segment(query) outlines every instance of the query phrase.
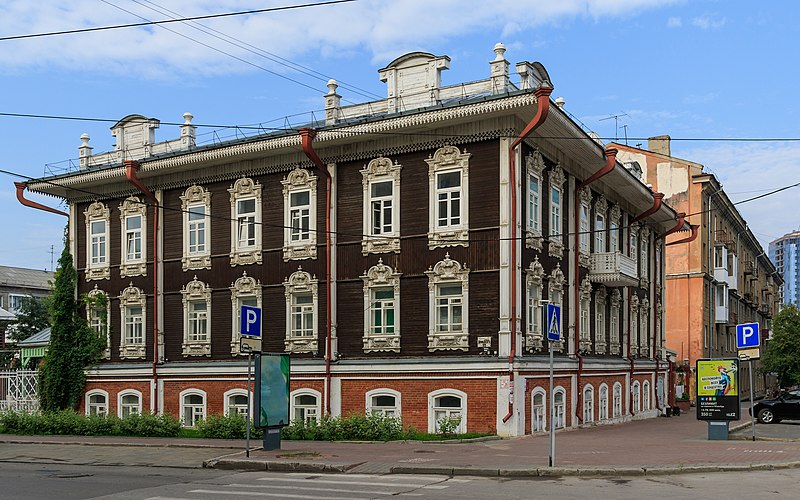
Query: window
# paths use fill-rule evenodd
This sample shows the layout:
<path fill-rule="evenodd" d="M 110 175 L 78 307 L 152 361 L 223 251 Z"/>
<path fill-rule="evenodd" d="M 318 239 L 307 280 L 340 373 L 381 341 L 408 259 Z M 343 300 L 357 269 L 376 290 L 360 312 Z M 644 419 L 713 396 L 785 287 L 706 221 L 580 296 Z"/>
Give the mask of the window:
<path fill-rule="evenodd" d="M 594 390 L 592 386 L 588 385 L 584 387 L 583 396 L 583 423 L 590 423 L 594 422 Z"/>
<path fill-rule="evenodd" d="M 211 193 L 201 186 L 193 185 L 187 189 L 180 198 L 183 215 L 183 247 L 182 266 L 183 270 L 211 269 L 211 225 L 210 221 L 211 207 Z"/>
<path fill-rule="evenodd" d="M 629 332 L 630 338 L 630 351 L 629 355 L 634 355 L 638 353 L 639 319 L 639 300 L 638 296 L 634 294 L 631 299 L 630 308 L 630 328 Z"/>
<path fill-rule="evenodd" d="M 631 231 L 630 236 L 630 250 L 629 256 L 634 259 L 637 259 L 638 245 L 638 234 L 636 228 L 633 227 L 629 230 Z"/>
<path fill-rule="evenodd" d="M 538 432 L 542 432 L 546 430 L 546 417 L 547 413 L 546 396 L 544 390 L 540 389 L 535 389 L 532 395 L 532 417 L 531 430 L 533 433 Z"/>
<path fill-rule="evenodd" d="M 180 400 L 181 422 L 184 427 L 194 427 L 198 421 L 205 420 L 206 414 L 206 393 L 198 389 L 188 389 L 180 392 Z"/>
<path fill-rule="evenodd" d="M 429 231 L 428 240 L 429 248 L 452 246 L 468 246 L 469 214 L 469 163 L 470 153 L 461 153 L 457 147 L 451 146 L 444 146 L 436 151 L 433 156 L 425 160 L 429 167 Z"/>
<path fill-rule="evenodd" d="M 442 350 L 468 350 L 468 315 L 464 313 L 469 311 L 468 301 L 469 271 L 456 261 L 452 260 L 447 253 L 444 260 L 440 261 L 431 269 L 425 272 L 429 279 L 429 326 L 428 345 L 429 351 Z"/>
<path fill-rule="evenodd" d="M 86 222 L 87 238 L 86 265 L 85 277 L 87 281 L 98 279 L 110 279 L 110 264 L 108 254 L 108 249 L 110 218 L 110 211 L 106 205 L 100 202 L 93 202 L 84 213 Z"/>
<path fill-rule="evenodd" d="M 609 242 L 609 252 L 619 252 L 619 233 L 620 227 L 621 211 L 618 205 L 614 205 L 611 210 L 609 217 L 610 221 Z"/>
<path fill-rule="evenodd" d="M 590 249 L 591 236 L 590 215 L 590 204 L 592 196 L 589 188 L 584 186 L 579 193 L 580 202 L 579 209 L 579 252 L 584 255 L 582 265 L 588 266 L 588 256 Z"/>
<path fill-rule="evenodd" d="M 363 228 L 362 253 L 366 255 L 372 253 L 399 252 L 400 248 L 399 230 L 400 200 L 400 174 L 402 166 L 384 157 L 380 157 L 372 160 L 361 172 L 363 179 Z"/>
<path fill-rule="evenodd" d="M 119 205 L 121 226 L 121 260 L 120 277 L 146 275 L 146 236 L 147 206 L 139 197 L 131 196 Z"/>
<path fill-rule="evenodd" d="M 639 354 L 643 356 L 649 356 L 649 349 L 650 329 L 649 300 L 645 297 L 641 302 L 639 309 L 640 320 L 639 349 Z"/>
<path fill-rule="evenodd" d="M 650 385 L 649 381 L 644 381 L 642 385 L 642 399 L 643 411 L 649 411 L 651 404 Z"/>
<path fill-rule="evenodd" d="M 467 396 L 464 392 L 453 389 L 443 389 L 431 392 L 428 396 L 429 404 L 429 433 L 437 433 L 441 431 L 441 425 L 444 421 L 448 421 L 453 424 L 457 424 L 456 429 L 456 433 L 465 433 L 467 430 Z"/>
<path fill-rule="evenodd" d="M 632 393 L 633 413 L 637 415 L 640 411 L 640 385 L 638 381 L 634 381 L 632 385 L 631 391 Z"/>
<path fill-rule="evenodd" d="M 27 298 L 33 298 L 29 295 L 15 294 L 9 294 L 9 311 L 13 313 L 17 313 L 21 310 L 23 301 Z"/>
<path fill-rule="evenodd" d="M 540 221 L 540 200 L 541 180 L 538 175 L 530 174 L 528 180 L 528 226 L 529 230 L 535 233 L 539 233 L 541 224 Z"/>
<path fill-rule="evenodd" d="M 608 385 L 602 384 L 599 389 L 598 408 L 598 416 L 600 421 L 604 421 L 608 419 Z"/>
<path fill-rule="evenodd" d="M 284 282 L 286 302 L 286 338 L 285 343 L 287 352 L 309 352 L 316 353 L 318 349 L 318 322 L 317 318 L 318 304 L 318 280 L 314 278 L 308 273 L 299 269 Z"/>
<path fill-rule="evenodd" d="M 543 183 L 543 172 L 545 168 L 544 160 L 538 148 L 526 157 L 527 187 L 527 205 L 526 209 L 527 215 L 527 224 L 526 247 L 542 250 L 542 207 Z"/>
<path fill-rule="evenodd" d="M 602 253 L 606 252 L 606 213 L 608 205 L 605 197 L 601 195 L 598 198 L 595 203 L 594 234 L 594 253 Z"/>
<path fill-rule="evenodd" d="M 141 359 L 145 358 L 145 332 L 146 298 L 143 291 L 136 287 L 130 286 L 125 289 L 119 297 L 120 301 L 122 332 L 120 346 L 120 357 L 124 359 Z"/>
<path fill-rule="evenodd" d="M 595 300 L 594 304 L 595 310 L 594 335 L 595 347 L 595 351 L 602 354 L 606 353 L 606 295 L 606 289 L 603 285 L 599 285 L 597 290 L 595 293 Z"/>
<path fill-rule="evenodd" d="M 383 351 L 400 352 L 399 310 L 400 300 L 400 273 L 395 273 L 391 267 L 384 265 L 380 258 L 377 265 L 372 267 L 361 277 L 364 282 L 364 321 L 363 344 L 364 352 L 376 352 Z"/>
<path fill-rule="evenodd" d="M 133 414 L 142 414 L 142 401 L 141 392 L 132 389 L 128 389 L 118 393 L 118 416 L 121 418 L 125 418 Z"/>
<path fill-rule="evenodd" d="M 622 388 L 620 383 L 615 383 L 613 390 L 613 417 L 616 418 L 622 416 Z"/>
<path fill-rule="evenodd" d="M 239 265 L 262 264 L 262 186 L 248 177 L 241 177 L 229 188 L 231 207 L 231 248 L 230 257 L 232 266 Z"/>
<path fill-rule="evenodd" d="M 240 352 L 240 336 L 239 332 L 241 320 L 241 306 L 262 307 L 262 289 L 259 281 L 247 275 L 246 270 L 242 276 L 235 281 L 230 288 L 231 292 L 232 312 L 232 323 L 231 354 L 234 355 L 244 354 Z"/>
<path fill-rule="evenodd" d="M 548 291 L 550 304 L 562 305 L 563 299 L 563 291 L 565 280 L 563 273 L 559 267 L 556 267 L 551 273 L 548 279 Z M 564 344 L 563 335 L 562 337 L 562 341 L 554 343 L 554 347 L 557 351 L 563 349 Z M 564 319 L 562 315 L 561 319 L 562 327 L 561 331 L 563 332 L 563 325 Z"/>
<path fill-rule="evenodd" d="M 579 311 L 580 315 L 579 320 L 580 339 L 578 348 L 582 351 L 589 351 L 591 347 L 590 320 L 590 303 L 592 288 L 591 283 L 587 276 L 581 283 L 579 290 Z"/>
<path fill-rule="evenodd" d="M 542 291 L 543 286 L 544 270 L 538 259 L 535 255 L 534 260 L 526 271 L 527 301 L 527 306 L 526 317 L 527 323 L 525 345 L 528 352 L 543 347 L 543 334 L 542 327 L 544 311 L 541 300 L 543 296 Z"/>
<path fill-rule="evenodd" d="M 232 389 L 225 392 L 223 396 L 224 398 L 224 414 L 230 416 L 241 415 L 242 417 L 246 417 L 248 410 L 249 403 L 248 398 L 248 391 L 241 389 Z"/>
<path fill-rule="evenodd" d="M 210 326 L 211 310 L 211 288 L 196 277 L 181 289 L 184 317 L 184 332 L 182 350 L 184 356 L 211 356 Z"/>
<path fill-rule="evenodd" d="M 106 391 L 97 389 L 86 393 L 85 399 L 86 414 L 91 416 L 92 415 L 104 416 L 108 414 L 108 394 Z"/>
<path fill-rule="evenodd" d="M 560 388 L 555 389 L 553 394 L 554 410 L 554 428 L 557 429 L 564 428 L 566 424 L 565 419 L 566 412 L 565 401 L 565 393 L 564 389 L 559 387 Z"/>
<path fill-rule="evenodd" d="M 319 392 L 309 389 L 301 389 L 292 392 L 290 398 L 290 413 L 294 421 L 299 420 L 304 422 L 319 421 L 321 417 L 321 408 L 320 406 L 321 396 Z"/>
<path fill-rule="evenodd" d="M 613 289 L 611 294 L 610 303 L 610 316 L 609 320 L 610 336 L 610 348 L 611 354 L 621 354 L 620 348 L 621 344 L 620 339 L 620 309 L 621 295 L 618 289 Z"/>
<path fill-rule="evenodd" d="M 550 228 L 550 233 L 551 237 L 559 237 L 561 232 L 561 218 L 560 214 L 561 208 L 561 189 L 557 187 L 551 187 L 551 201 L 550 205 L 551 209 Z"/>
<path fill-rule="evenodd" d="M 400 418 L 401 414 L 401 409 L 400 404 L 401 400 L 401 396 L 399 392 L 389 389 L 377 389 L 366 392 L 366 414 L 374 414 L 386 417 L 393 417 Z"/>
<path fill-rule="evenodd" d="M 550 200 L 549 237 L 548 255 L 559 258 L 563 256 L 565 234 L 563 234 L 562 219 L 562 190 L 566 177 L 561 167 L 557 164 L 552 168 L 548 174 L 550 187 Z"/>
<path fill-rule="evenodd" d="M 101 355 L 103 359 L 110 359 L 110 351 L 111 347 L 110 330 L 108 327 L 108 322 L 110 318 L 110 302 L 107 295 L 104 291 L 98 289 L 96 284 L 94 288 L 88 293 L 89 301 L 86 308 L 87 320 L 91 328 L 100 336 L 106 338 L 106 346 Z"/>
<path fill-rule="evenodd" d="M 649 266 L 648 238 L 646 229 L 642 229 L 642 233 L 640 243 L 640 259 L 641 277 L 646 280 L 648 278 Z"/>
<path fill-rule="evenodd" d="M 306 169 L 294 169 L 282 182 L 284 202 L 284 238 L 283 257 L 285 261 L 291 260 L 316 258 L 317 224 L 316 210 L 317 202 L 317 177 L 310 174 Z"/>

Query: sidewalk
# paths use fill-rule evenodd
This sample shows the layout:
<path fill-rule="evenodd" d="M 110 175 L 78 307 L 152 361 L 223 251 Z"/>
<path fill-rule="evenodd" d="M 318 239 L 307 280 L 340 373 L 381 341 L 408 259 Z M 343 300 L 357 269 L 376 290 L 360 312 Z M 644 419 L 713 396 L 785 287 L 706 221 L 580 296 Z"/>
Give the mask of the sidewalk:
<path fill-rule="evenodd" d="M 155 466 L 171 466 L 159 462 L 159 456 L 165 460 L 170 453 L 177 455 L 169 464 L 183 459 L 193 461 L 182 466 L 195 467 L 202 466 L 224 469 L 309 472 L 370 473 L 375 474 L 398 473 L 524 477 L 575 475 L 639 475 L 800 467 L 800 441 L 707 441 L 707 423 L 697 420 L 692 410 L 678 417 L 648 419 L 621 424 L 563 431 L 556 434 L 555 468 L 548 467 L 549 439 L 547 435 L 457 443 L 425 442 L 400 442 L 378 443 L 284 441 L 279 451 L 262 451 L 260 441 L 251 441 L 250 458 L 245 457 L 245 441 L 149 438 L 38 436 L 0 435 L 0 443 L 12 443 L 24 449 L 36 448 L 40 455 L 48 453 L 45 444 L 82 444 L 97 464 L 101 454 L 112 453 L 121 460 L 139 460 L 144 453 Z M 750 426 L 746 411 L 742 412 L 746 420 L 731 423 L 731 430 L 739 426 Z M 11 460 L 0 452 L 0 460 Z M 15 456 L 27 456 L 19 450 Z M 95 446 L 112 447 L 104 450 Z"/>

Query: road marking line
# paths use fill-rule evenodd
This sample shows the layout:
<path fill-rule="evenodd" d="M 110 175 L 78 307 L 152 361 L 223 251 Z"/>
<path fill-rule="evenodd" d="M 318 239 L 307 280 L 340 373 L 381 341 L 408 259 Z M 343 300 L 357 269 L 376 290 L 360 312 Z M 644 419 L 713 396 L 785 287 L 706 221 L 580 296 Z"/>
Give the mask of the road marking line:
<path fill-rule="evenodd" d="M 352 493 L 371 494 L 378 495 L 393 495 L 394 493 L 389 492 L 358 490 L 352 490 L 329 488 L 300 487 L 301 490 L 316 491 L 324 491 L 333 492 Z M 264 485 L 257 485 L 236 483 L 232 483 L 225 486 L 235 487 L 250 488 L 290 489 L 295 490 L 299 488 L 296 486 Z"/>
<path fill-rule="evenodd" d="M 363 481 L 331 480 L 320 479 L 316 478 L 312 479 L 303 479 L 281 478 L 275 477 L 277 478 L 258 478 L 259 481 L 290 482 L 301 482 L 307 484 L 310 482 L 326 484 L 351 485 L 357 485 L 376 486 L 376 485 L 421 488 L 433 487 L 440 489 L 446 488 L 449 486 L 428 486 L 435 481 L 430 481 L 426 484 L 412 483 L 383 483 L 379 481 L 373 481 L 369 482 Z"/>
<path fill-rule="evenodd" d="M 241 492 L 227 490 L 212 490 L 199 489 L 188 491 L 191 493 L 198 493 L 216 495 L 229 495 L 254 496 L 305 499 L 328 500 L 341 500 L 341 497 L 326 497 L 290 494 L 286 493 L 272 493 L 248 491 L 248 492 L 243 491 Z M 369 500 L 369 497 L 349 497 L 353 500 Z"/>

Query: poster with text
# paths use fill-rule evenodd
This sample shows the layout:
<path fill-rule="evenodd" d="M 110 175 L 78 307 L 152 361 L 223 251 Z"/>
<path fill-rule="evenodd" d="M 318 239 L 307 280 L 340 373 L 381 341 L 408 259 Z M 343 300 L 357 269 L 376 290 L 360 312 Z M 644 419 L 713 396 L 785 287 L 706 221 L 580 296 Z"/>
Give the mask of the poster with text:
<path fill-rule="evenodd" d="M 701 420 L 719 421 L 732 420 L 738 420 L 740 415 L 739 376 L 739 359 L 702 359 L 697 361 L 696 368 L 697 384 L 697 418 Z"/>
<path fill-rule="evenodd" d="M 256 426 L 263 428 L 287 426 L 290 422 L 289 413 L 289 406 L 290 356 L 286 354 L 275 354 L 263 353 L 257 357 L 256 368 L 256 403 L 255 407 L 257 412 Z"/>

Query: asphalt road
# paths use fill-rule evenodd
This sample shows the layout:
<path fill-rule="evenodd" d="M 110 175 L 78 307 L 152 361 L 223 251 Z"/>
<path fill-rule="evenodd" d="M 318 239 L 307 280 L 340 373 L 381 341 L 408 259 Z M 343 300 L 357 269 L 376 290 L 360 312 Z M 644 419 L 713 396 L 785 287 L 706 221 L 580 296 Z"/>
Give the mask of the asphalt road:
<path fill-rule="evenodd" d="M 800 470 L 752 471 L 744 477 L 739 473 L 696 474 L 644 477 L 626 479 L 612 478 L 509 479 L 469 477 L 450 478 L 446 476 L 422 475 L 328 475 L 251 472 L 240 473 L 210 470 L 136 467 L 121 467 L 4 463 L 0 469 L 0 499 L 55 499 L 64 500 L 94 498 L 137 500 L 197 499 L 208 500 L 281 498 L 286 499 L 378 499 L 396 496 L 401 497 L 448 499 L 485 499 L 492 500 L 548 498 L 569 499 L 602 498 L 625 499 L 657 498 L 670 499 L 701 498 L 729 500 L 733 498 L 788 498 L 794 495 L 800 476 Z"/>

